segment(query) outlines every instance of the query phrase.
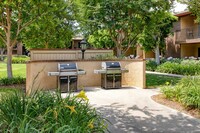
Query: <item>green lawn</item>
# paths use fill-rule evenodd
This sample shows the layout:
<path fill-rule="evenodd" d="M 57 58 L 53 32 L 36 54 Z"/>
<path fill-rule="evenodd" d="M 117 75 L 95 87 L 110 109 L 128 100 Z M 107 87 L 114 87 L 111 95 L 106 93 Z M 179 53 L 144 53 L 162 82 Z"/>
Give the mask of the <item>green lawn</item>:
<path fill-rule="evenodd" d="M 179 80 L 182 78 L 174 77 L 166 76 L 162 75 L 150 74 L 146 74 L 146 84 L 147 88 L 154 88 L 166 85 L 166 81 L 167 82 L 170 84 L 174 85 L 179 82 Z"/>
<path fill-rule="evenodd" d="M 14 77 L 18 77 L 19 76 L 25 78 L 26 76 L 26 64 L 12 64 L 13 74 Z M 1 62 L 0 62 L 0 78 L 8 77 L 7 76 L 7 72 L 6 69 L 7 71 L 6 64 L 7 63 Z"/>

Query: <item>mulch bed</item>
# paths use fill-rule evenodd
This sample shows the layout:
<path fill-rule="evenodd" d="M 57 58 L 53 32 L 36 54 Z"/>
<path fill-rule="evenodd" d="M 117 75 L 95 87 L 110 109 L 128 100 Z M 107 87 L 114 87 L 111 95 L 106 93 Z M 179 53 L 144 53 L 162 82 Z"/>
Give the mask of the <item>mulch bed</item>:
<path fill-rule="evenodd" d="M 152 99 L 156 102 L 164 105 L 177 110 L 184 113 L 192 116 L 196 118 L 200 119 L 200 110 L 191 108 L 189 108 L 183 107 L 185 106 L 175 101 L 170 101 L 172 100 L 166 99 L 166 98 L 163 94 L 159 94 L 157 95 L 152 96 Z"/>

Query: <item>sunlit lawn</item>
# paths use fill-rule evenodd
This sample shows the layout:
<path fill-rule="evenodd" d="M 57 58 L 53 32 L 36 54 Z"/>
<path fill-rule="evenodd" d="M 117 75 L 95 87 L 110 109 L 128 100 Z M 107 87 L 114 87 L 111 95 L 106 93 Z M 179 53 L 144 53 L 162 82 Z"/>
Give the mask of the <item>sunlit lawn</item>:
<path fill-rule="evenodd" d="M 170 82 L 168 83 L 174 85 L 182 78 L 174 77 L 166 76 L 162 75 L 150 74 L 146 74 L 146 84 L 147 88 L 155 88 L 166 85 L 166 82 Z"/>
<path fill-rule="evenodd" d="M 13 74 L 14 77 L 18 77 L 19 76 L 25 78 L 26 76 L 26 64 L 12 64 Z M 6 63 L 2 62 L 0 62 L 0 78 L 8 77 L 7 76 L 7 70 L 6 65 L 7 67 Z"/>

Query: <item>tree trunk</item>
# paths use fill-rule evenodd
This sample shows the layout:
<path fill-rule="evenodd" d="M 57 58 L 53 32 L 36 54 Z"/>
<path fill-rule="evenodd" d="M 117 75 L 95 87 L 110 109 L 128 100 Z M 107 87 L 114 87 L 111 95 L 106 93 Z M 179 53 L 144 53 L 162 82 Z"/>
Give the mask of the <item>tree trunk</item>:
<path fill-rule="evenodd" d="M 9 45 L 7 45 L 7 74 L 8 78 L 13 78 L 12 69 L 12 51 L 13 47 L 9 47 Z"/>
<path fill-rule="evenodd" d="M 121 44 L 117 44 L 117 48 L 116 46 L 117 50 L 117 57 L 120 57 L 122 53 Z"/>
<path fill-rule="evenodd" d="M 4 48 L 2 48 L 0 49 L 1 53 L 1 60 L 3 61 L 4 58 L 3 57 Z"/>
<path fill-rule="evenodd" d="M 160 59 L 159 55 L 160 57 L 159 45 L 157 43 L 155 50 L 155 56 L 157 65 L 161 64 L 160 63 Z"/>

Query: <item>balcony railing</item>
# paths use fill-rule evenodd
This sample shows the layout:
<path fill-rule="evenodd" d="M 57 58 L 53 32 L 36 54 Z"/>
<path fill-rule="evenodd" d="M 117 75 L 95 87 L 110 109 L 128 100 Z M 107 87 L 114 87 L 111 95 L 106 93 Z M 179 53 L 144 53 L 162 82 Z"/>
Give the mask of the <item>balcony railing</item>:
<path fill-rule="evenodd" d="M 197 27 L 192 27 L 180 30 L 181 31 L 176 31 L 175 34 L 176 38 L 176 42 L 186 42 L 187 40 L 194 39 L 198 39 L 199 38 L 200 40 L 200 26 L 195 26 Z"/>

